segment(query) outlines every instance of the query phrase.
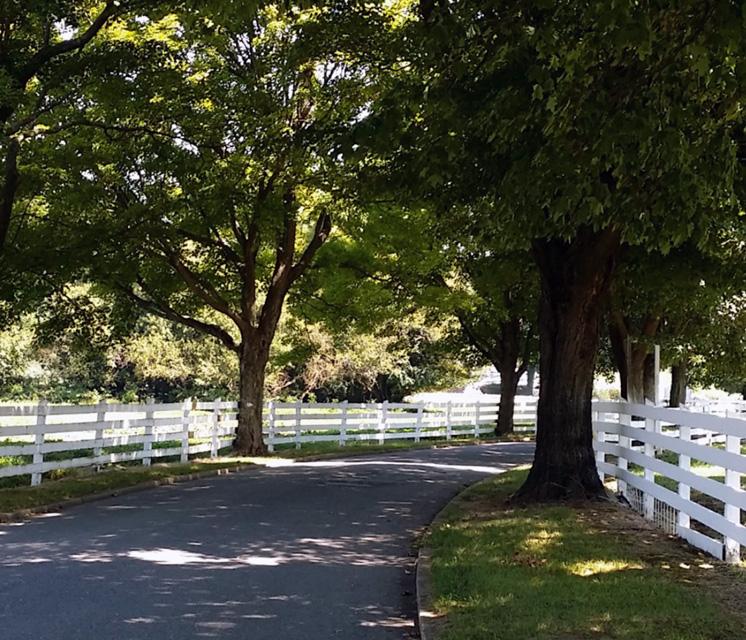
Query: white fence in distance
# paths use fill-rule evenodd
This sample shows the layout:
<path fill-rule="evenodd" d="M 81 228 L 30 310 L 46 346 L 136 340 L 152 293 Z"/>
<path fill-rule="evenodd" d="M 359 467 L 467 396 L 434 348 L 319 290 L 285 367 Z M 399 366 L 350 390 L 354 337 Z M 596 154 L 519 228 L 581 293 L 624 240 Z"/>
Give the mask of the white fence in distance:
<path fill-rule="evenodd" d="M 746 509 L 746 492 L 741 489 L 741 478 L 746 472 L 746 456 L 742 455 L 742 444 L 746 436 L 746 421 L 740 417 L 724 417 L 675 409 L 618 402 L 600 402 L 594 404 L 594 441 L 600 477 L 616 477 L 618 489 L 644 516 L 710 554 L 730 562 L 739 562 L 742 546 L 746 546 L 746 528 L 742 524 L 742 511 Z M 692 460 L 711 475 L 692 472 Z"/>
<path fill-rule="evenodd" d="M 161 458 L 177 456 L 184 462 L 191 456 L 216 458 L 222 448 L 230 446 L 237 424 L 237 403 L 217 400 L 213 402 L 187 402 L 167 404 L 49 405 L 43 401 L 36 405 L 0 406 L 0 478 L 30 474 L 31 485 L 39 485 L 44 473 L 64 469 L 140 461 L 145 466 Z M 265 407 L 264 435 L 269 450 L 288 445 L 300 448 L 304 443 L 335 442 L 342 446 L 349 442 L 373 441 L 381 444 L 391 440 L 421 440 L 429 438 L 476 438 L 493 432 L 499 406 L 494 399 L 487 402 L 400 403 L 355 404 L 349 403 L 268 403 Z M 519 397 L 516 403 L 516 424 L 530 425 L 536 421 L 536 397 Z"/>

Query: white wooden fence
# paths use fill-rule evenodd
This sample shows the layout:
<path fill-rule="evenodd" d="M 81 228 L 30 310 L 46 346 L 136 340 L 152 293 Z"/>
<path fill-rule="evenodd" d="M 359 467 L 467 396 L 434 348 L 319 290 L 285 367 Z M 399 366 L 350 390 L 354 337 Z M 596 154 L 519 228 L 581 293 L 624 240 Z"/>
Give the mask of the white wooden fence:
<path fill-rule="evenodd" d="M 746 494 L 741 487 L 741 478 L 746 472 L 746 456 L 742 455 L 742 443 L 746 436 L 746 420 L 739 417 L 723 417 L 689 411 L 617 402 L 599 402 L 594 404 L 595 447 L 599 472 L 602 478 L 609 476 L 617 479 L 617 488 L 644 516 L 710 554 L 731 562 L 740 561 L 741 546 L 746 545 L 746 528 L 742 524 L 742 511 L 746 509 Z"/>
<path fill-rule="evenodd" d="M 643 515 L 713 555 L 736 562 L 746 541 L 746 529 L 741 523 L 741 514 L 746 508 L 746 493 L 741 488 L 741 476 L 746 473 L 746 456 L 741 454 L 742 441 L 746 438 L 746 418 L 722 417 L 691 411 L 613 402 L 594 402 L 594 427 L 597 462 L 600 476 L 616 478 L 618 488 Z M 32 486 L 40 483 L 44 473 L 62 469 L 139 461 L 146 466 L 161 458 L 178 456 L 184 462 L 191 456 L 216 457 L 221 449 L 230 446 L 237 423 L 237 403 L 220 401 L 165 404 L 50 405 L 0 406 L 0 478 L 29 474 Z M 384 442 L 395 440 L 478 438 L 493 431 L 498 411 L 498 399 L 492 398 L 484 402 L 398 403 L 363 404 L 341 403 L 269 403 L 265 408 L 264 438 L 270 450 L 287 446 L 299 448 L 308 443 Z M 536 410 L 536 397 L 517 397 L 515 417 L 517 429 L 534 429 Z"/>
<path fill-rule="evenodd" d="M 230 446 L 237 423 L 237 403 L 217 400 L 213 402 L 187 402 L 170 404 L 144 404 L 50 405 L 0 406 L 0 478 L 28 474 L 32 485 L 40 484 L 43 474 L 62 469 L 138 461 L 145 465 L 161 458 L 179 456 L 181 461 L 187 461 L 189 456 L 216 457 L 220 449 Z M 420 440 L 430 438 L 478 437 L 493 432 L 499 406 L 495 400 L 484 402 L 400 403 L 360 404 L 336 403 L 268 403 L 265 408 L 265 440 L 271 452 L 278 446 L 301 447 L 304 443 L 333 442 L 343 446 L 348 442 L 370 441 L 382 443 L 392 440 Z M 527 429 L 536 420 L 536 397 L 518 397 L 516 404 L 515 422 Z"/>

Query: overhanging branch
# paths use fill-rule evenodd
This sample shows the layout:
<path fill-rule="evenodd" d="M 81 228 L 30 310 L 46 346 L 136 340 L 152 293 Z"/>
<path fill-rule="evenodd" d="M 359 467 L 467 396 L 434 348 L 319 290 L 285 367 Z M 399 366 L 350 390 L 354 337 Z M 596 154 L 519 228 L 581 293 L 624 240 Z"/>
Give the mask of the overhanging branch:
<path fill-rule="evenodd" d="M 171 307 L 162 302 L 145 298 L 139 295 L 129 287 L 122 285 L 117 285 L 117 289 L 133 302 L 145 311 L 166 319 L 183 325 L 215 338 L 231 351 L 238 353 L 238 346 L 230 334 L 219 326 L 196 319 L 179 313 Z"/>

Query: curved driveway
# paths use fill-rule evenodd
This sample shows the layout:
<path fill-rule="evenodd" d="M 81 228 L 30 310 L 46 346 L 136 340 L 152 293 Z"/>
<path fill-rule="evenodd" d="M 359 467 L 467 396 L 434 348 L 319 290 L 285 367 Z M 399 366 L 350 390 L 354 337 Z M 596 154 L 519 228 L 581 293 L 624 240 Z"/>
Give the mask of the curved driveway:
<path fill-rule="evenodd" d="M 413 539 L 452 495 L 467 484 L 532 459 L 532 444 L 509 443 L 424 450 L 332 461 L 297 463 L 155 489 L 90 503 L 14 525 L 0 525 L 0 637 L 16 640 L 188 639 L 207 638 L 259 640 L 398 639 L 415 637 Z"/>

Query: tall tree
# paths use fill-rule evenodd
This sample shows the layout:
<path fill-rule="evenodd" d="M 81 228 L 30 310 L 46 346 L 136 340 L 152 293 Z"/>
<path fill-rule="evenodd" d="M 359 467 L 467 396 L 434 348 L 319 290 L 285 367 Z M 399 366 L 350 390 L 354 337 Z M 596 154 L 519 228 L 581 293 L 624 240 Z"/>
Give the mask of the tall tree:
<path fill-rule="evenodd" d="M 493 255 L 489 254 L 478 259 L 473 255 L 462 260 L 463 265 L 459 286 L 449 288 L 459 301 L 453 309 L 462 329 L 464 340 L 500 373 L 500 400 L 497 423 L 495 429 L 497 436 L 512 432 L 515 400 L 520 379 L 536 361 L 538 346 L 536 316 L 536 304 L 538 293 L 537 275 L 528 255 L 524 253 L 508 255 Z"/>
<path fill-rule="evenodd" d="M 433 324 L 450 325 L 454 357 L 463 356 L 472 363 L 494 365 L 501 377 L 500 406 L 496 427 L 498 435 L 513 431 L 513 415 L 518 382 L 528 366 L 536 361 L 538 344 L 536 333 L 537 274 L 528 252 L 491 250 L 483 244 L 470 243 L 450 219 L 439 219 L 434 210 L 416 202 L 387 204 L 396 197 L 385 185 L 386 203 L 370 203 L 375 198 L 368 193 L 359 196 L 361 212 L 342 225 L 341 233 L 325 249 L 314 274 L 302 289 L 303 309 L 313 318 L 335 327 L 341 323 L 345 331 L 351 321 L 369 325 L 424 312 Z M 380 189 L 373 178 L 361 179 L 364 188 Z"/>
<path fill-rule="evenodd" d="M 263 453 L 262 416 L 265 369 L 288 291 L 307 270 L 331 232 L 332 216 L 345 206 L 334 184 L 339 165 L 333 147 L 336 137 L 358 114 L 365 84 L 329 43 L 334 24 L 332 6 L 303 10 L 278 2 L 256 10 L 232 3 L 221 13 L 197 10 L 166 16 L 156 24 L 144 20 L 120 37 L 132 40 L 134 54 L 87 96 L 85 112 L 76 120 L 87 130 L 86 138 L 69 138 L 57 149 L 73 168 L 56 188 L 61 215 L 77 214 L 87 232 L 68 241 L 73 251 L 84 251 L 91 265 L 89 276 L 109 287 L 124 302 L 211 336 L 238 357 L 240 409 L 235 447 L 240 453 Z M 92 144 L 95 153 L 84 155 L 78 150 Z"/>
<path fill-rule="evenodd" d="M 400 168 L 401 188 L 434 201 L 447 216 L 471 218 L 476 238 L 484 227 L 498 230 L 507 244 L 530 245 L 542 280 L 539 319 L 541 380 L 536 454 L 532 470 L 516 498 L 527 500 L 598 496 L 604 492 L 595 467 L 592 445 L 591 397 L 602 312 L 622 245 L 644 245 L 651 251 L 666 252 L 690 238 L 706 238 L 715 219 L 734 214 L 733 180 L 735 153 L 733 134 L 737 130 L 743 86 L 741 5 L 735 2 L 701 3 L 568 3 L 469 0 L 457 3 L 422 2 L 420 19 L 411 21 L 399 75 L 383 80 L 390 91 L 374 108 L 371 120 L 382 130 L 404 123 L 391 165 Z"/>

